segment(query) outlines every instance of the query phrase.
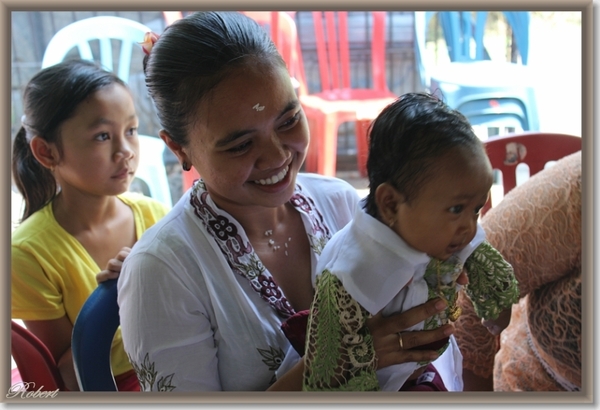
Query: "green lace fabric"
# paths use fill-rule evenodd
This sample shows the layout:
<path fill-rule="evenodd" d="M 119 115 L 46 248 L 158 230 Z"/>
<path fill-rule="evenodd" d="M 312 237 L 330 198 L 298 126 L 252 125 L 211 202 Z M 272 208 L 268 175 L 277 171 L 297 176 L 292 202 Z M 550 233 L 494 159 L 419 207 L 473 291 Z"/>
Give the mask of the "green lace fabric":
<path fill-rule="evenodd" d="M 496 319 L 501 312 L 518 302 L 520 294 L 517 281 L 515 277 L 513 268 L 502 256 L 499 252 L 485 240 L 471 255 L 464 264 L 468 273 L 469 283 L 465 287 L 465 291 L 471 300 L 478 317 L 489 320 Z"/>
<path fill-rule="evenodd" d="M 305 367 L 303 386 L 303 391 L 372 391 L 380 389 L 376 375 L 377 363 L 372 338 L 366 326 L 366 320 L 372 316 L 346 292 L 340 280 L 326 269 L 316 280 L 316 289 L 307 326 L 307 349 L 304 357 Z"/>
<path fill-rule="evenodd" d="M 372 338 L 366 326 L 366 320 L 372 316 L 346 292 L 340 280 L 326 269 L 317 277 L 315 294 L 308 323 L 303 384 L 303 391 L 371 391 L 380 390 L 376 374 L 377 362 Z M 484 240 L 473 252 L 465 263 L 469 278 L 469 283 L 465 288 L 466 293 L 472 300 L 477 314 L 484 319 L 496 319 L 500 312 L 518 301 L 519 295 L 518 285 L 511 265 L 503 259 L 500 253 Z M 441 296 L 447 300 L 449 308 L 445 311 L 428 319 L 424 324 L 424 329 L 432 329 L 449 322 L 451 315 L 450 311 L 457 298 L 457 289 L 456 280 L 464 267 L 458 258 L 451 258 L 445 261 L 432 260 L 427 266 L 424 278 L 428 284 L 429 298 Z M 439 355 L 447 349 L 447 344 L 438 350 Z"/>

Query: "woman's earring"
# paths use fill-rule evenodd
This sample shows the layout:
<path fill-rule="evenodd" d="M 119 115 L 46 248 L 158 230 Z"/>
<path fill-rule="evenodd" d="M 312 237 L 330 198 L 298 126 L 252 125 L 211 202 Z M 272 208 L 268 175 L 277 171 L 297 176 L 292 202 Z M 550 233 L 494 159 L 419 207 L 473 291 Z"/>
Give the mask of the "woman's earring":
<path fill-rule="evenodd" d="M 186 170 L 186 172 L 191 170 L 191 166 L 186 162 L 185 161 L 182 163 L 182 167 L 185 172 Z"/>
<path fill-rule="evenodd" d="M 388 226 L 392 229 L 396 222 L 396 220 L 397 219 L 393 218 L 388 222 Z"/>

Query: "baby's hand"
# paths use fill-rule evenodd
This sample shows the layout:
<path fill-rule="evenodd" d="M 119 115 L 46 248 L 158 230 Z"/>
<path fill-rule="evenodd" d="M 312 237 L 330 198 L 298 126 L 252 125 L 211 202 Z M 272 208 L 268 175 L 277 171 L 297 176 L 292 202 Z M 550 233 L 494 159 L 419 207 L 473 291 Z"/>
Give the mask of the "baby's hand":
<path fill-rule="evenodd" d="M 123 247 L 116 256 L 116 257 L 109 260 L 106 269 L 100 272 L 96 275 L 96 279 L 98 284 L 107 280 L 116 278 L 119 276 L 120 272 L 123 262 L 130 252 L 132 250 L 128 247 Z"/>
<path fill-rule="evenodd" d="M 482 319 L 482 324 L 487 328 L 490 333 L 494 335 L 498 335 L 509 325 L 511 317 L 511 307 L 501 312 L 497 318 L 493 320 L 488 320 Z"/>

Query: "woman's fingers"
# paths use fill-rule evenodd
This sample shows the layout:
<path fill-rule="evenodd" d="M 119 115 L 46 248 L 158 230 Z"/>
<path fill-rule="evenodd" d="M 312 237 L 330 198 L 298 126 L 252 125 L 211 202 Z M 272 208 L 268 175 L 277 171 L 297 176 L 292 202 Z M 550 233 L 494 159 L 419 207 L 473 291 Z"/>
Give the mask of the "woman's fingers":
<path fill-rule="evenodd" d="M 432 300 L 403 312 L 384 318 L 381 313 L 374 316 L 367 321 L 367 325 L 373 337 L 373 342 L 378 360 L 378 368 L 386 367 L 393 364 L 434 360 L 438 357 L 436 350 L 428 346 L 423 349 L 417 347 L 431 344 L 435 346 L 437 342 L 442 341 L 454 332 L 454 327 L 449 324 L 432 330 L 410 331 L 405 330 L 446 309 L 447 304 L 440 298 Z"/>
<path fill-rule="evenodd" d="M 417 349 L 421 346 L 432 344 L 441 340 L 444 340 L 451 335 L 454 331 L 453 325 L 448 324 L 435 329 L 423 331 L 412 331 L 398 333 L 402 335 L 403 347 L 405 349 Z"/>
<path fill-rule="evenodd" d="M 383 338 L 374 339 L 375 348 L 378 359 L 378 368 L 383 368 L 395 364 L 411 362 L 430 361 L 437 359 L 438 355 L 437 351 L 433 349 L 420 349 L 417 347 L 444 340 L 454 331 L 452 325 L 446 325 L 437 329 L 424 331 L 402 332 L 398 334 L 389 335 Z"/>
<path fill-rule="evenodd" d="M 379 334 L 383 335 L 387 334 L 398 333 L 407 329 L 444 310 L 447 306 L 446 302 L 439 298 L 435 298 L 423 304 L 410 309 L 404 312 L 395 314 L 385 318 L 379 313 L 366 322 L 372 334 Z"/>
<path fill-rule="evenodd" d="M 432 361 L 438 358 L 437 352 L 428 350 L 396 350 L 396 351 L 381 355 L 378 355 L 377 369 L 380 369 L 396 364 L 413 362 Z"/>

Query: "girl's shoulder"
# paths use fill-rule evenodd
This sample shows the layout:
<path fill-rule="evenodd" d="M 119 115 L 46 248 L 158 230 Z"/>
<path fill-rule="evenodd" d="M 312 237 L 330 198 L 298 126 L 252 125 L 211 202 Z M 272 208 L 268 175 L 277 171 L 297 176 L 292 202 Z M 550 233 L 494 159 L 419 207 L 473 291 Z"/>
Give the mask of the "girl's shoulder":
<path fill-rule="evenodd" d="M 52 210 L 52 203 L 50 202 L 42 208 L 31 215 L 25 220 L 16 226 L 12 233 L 11 241 L 13 245 L 20 242 L 29 240 L 30 238 L 35 237 L 47 230 L 60 230 L 60 226 L 55 219 Z"/>
<path fill-rule="evenodd" d="M 140 193 L 127 191 L 117 196 L 122 200 L 122 201 L 133 209 L 138 211 L 142 214 L 148 216 L 153 216 L 158 220 L 164 216 L 169 212 L 170 208 L 163 203 L 150 197 L 144 195 Z"/>

